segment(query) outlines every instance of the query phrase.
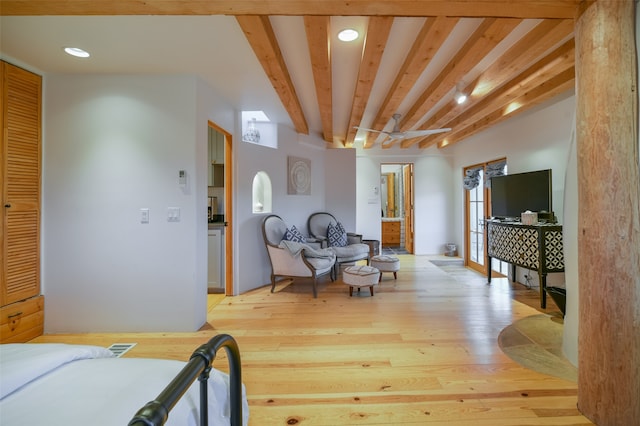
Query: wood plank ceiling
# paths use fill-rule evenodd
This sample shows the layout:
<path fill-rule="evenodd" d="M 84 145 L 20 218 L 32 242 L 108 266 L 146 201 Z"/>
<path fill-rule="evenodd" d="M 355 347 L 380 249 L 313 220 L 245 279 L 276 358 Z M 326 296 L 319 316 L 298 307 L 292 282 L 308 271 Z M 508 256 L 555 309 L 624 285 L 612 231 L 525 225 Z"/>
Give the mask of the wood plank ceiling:
<path fill-rule="evenodd" d="M 574 18 L 582 2 L 578 0 L 493 0 L 333 1 L 298 0 L 255 1 L 153 0 L 142 2 L 134 0 L 112 1 L 0 0 L 0 15 L 234 15 L 290 118 L 297 133 L 317 132 L 330 148 L 352 147 L 357 140 L 367 149 L 378 144 L 383 148 L 445 148 L 573 88 L 574 84 Z M 302 17 L 315 88 L 315 107 L 304 106 L 285 59 L 289 56 L 278 41 L 273 19 L 276 15 Z M 359 65 L 356 74 L 341 74 L 334 71 L 332 44 L 338 28 L 332 28 L 332 23 L 337 16 L 367 16 L 361 51 L 357 51 Z M 355 129 L 359 127 L 392 131 L 394 113 L 401 113 L 400 130 L 405 131 L 448 127 L 451 131 L 418 138 L 392 139 L 380 134 Z M 421 19 L 411 45 L 402 47 L 404 54 L 392 61 L 384 55 L 400 48 L 393 40 L 407 19 Z M 308 111 L 319 111 L 321 129 L 310 129 Z M 351 78 L 353 91 L 345 94 L 336 90 L 334 85 Z M 468 95 L 468 101 L 460 106 L 453 98 L 458 89 Z M 338 113 L 337 105 L 349 105 Z"/>

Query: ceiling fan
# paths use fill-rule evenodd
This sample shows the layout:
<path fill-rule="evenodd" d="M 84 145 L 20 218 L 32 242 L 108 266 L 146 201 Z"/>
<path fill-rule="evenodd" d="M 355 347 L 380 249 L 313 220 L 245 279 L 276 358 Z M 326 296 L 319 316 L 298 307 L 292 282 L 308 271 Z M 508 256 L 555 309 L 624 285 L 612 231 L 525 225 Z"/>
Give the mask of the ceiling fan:
<path fill-rule="evenodd" d="M 400 114 L 396 113 L 391 117 L 394 119 L 395 123 L 392 131 L 383 131 L 354 126 L 356 129 L 385 134 L 393 139 L 408 139 L 430 135 L 444 132 L 451 131 L 451 128 L 430 129 L 426 130 L 400 131 L 399 124 Z"/>

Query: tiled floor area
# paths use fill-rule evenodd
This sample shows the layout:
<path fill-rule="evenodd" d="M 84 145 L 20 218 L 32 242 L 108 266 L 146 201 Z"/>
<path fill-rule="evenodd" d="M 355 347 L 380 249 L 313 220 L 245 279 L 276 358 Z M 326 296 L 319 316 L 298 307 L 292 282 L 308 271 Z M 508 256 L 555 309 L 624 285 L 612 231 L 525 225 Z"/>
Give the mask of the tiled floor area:
<path fill-rule="evenodd" d="M 382 249 L 382 253 L 380 254 L 387 255 L 408 254 L 408 253 L 404 247 L 383 247 Z"/>

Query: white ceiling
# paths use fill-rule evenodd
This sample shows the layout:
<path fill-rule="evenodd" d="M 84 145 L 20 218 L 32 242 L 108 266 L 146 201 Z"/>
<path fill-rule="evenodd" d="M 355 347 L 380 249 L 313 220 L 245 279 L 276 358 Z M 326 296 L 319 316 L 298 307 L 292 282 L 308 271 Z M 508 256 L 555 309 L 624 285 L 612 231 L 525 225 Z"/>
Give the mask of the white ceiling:
<path fill-rule="evenodd" d="M 272 120 L 292 125 L 288 116 L 234 17 L 226 16 L 51 16 L 12 17 L 2 16 L 0 20 L 2 57 L 42 73 L 95 73 L 194 74 L 200 77 L 240 110 L 264 110 Z M 68 46 L 78 47 L 91 52 L 91 57 L 87 59 L 74 58 L 64 53 L 63 48 Z"/>

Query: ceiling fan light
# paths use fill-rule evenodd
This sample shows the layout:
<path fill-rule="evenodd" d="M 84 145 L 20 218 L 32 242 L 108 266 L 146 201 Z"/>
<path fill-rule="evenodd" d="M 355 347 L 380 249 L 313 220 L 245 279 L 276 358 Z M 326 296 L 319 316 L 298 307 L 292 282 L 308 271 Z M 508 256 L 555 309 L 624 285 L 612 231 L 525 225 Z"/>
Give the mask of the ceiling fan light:
<path fill-rule="evenodd" d="M 465 103 L 467 99 L 467 95 L 461 92 L 457 92 L 455 96 L 455 101 L 456 99 L 457 104 L 461 104 Z"/>
<path fill-rule="evenodd" d="M 354 41 L 358 38 L 359 34 L 356 30 L 349 28 L 341 30 L 338 34 L 338 35 L 339 40 L 346 42 Z"/>
<path fill-rule="evenodd" d="M 72 56 L 82 58 L 86 58 L 90 57 L 90 54 L 86 51 L 82 49 L 73 47 L 65 47 L 64 50 L 66 53 Z"/>

